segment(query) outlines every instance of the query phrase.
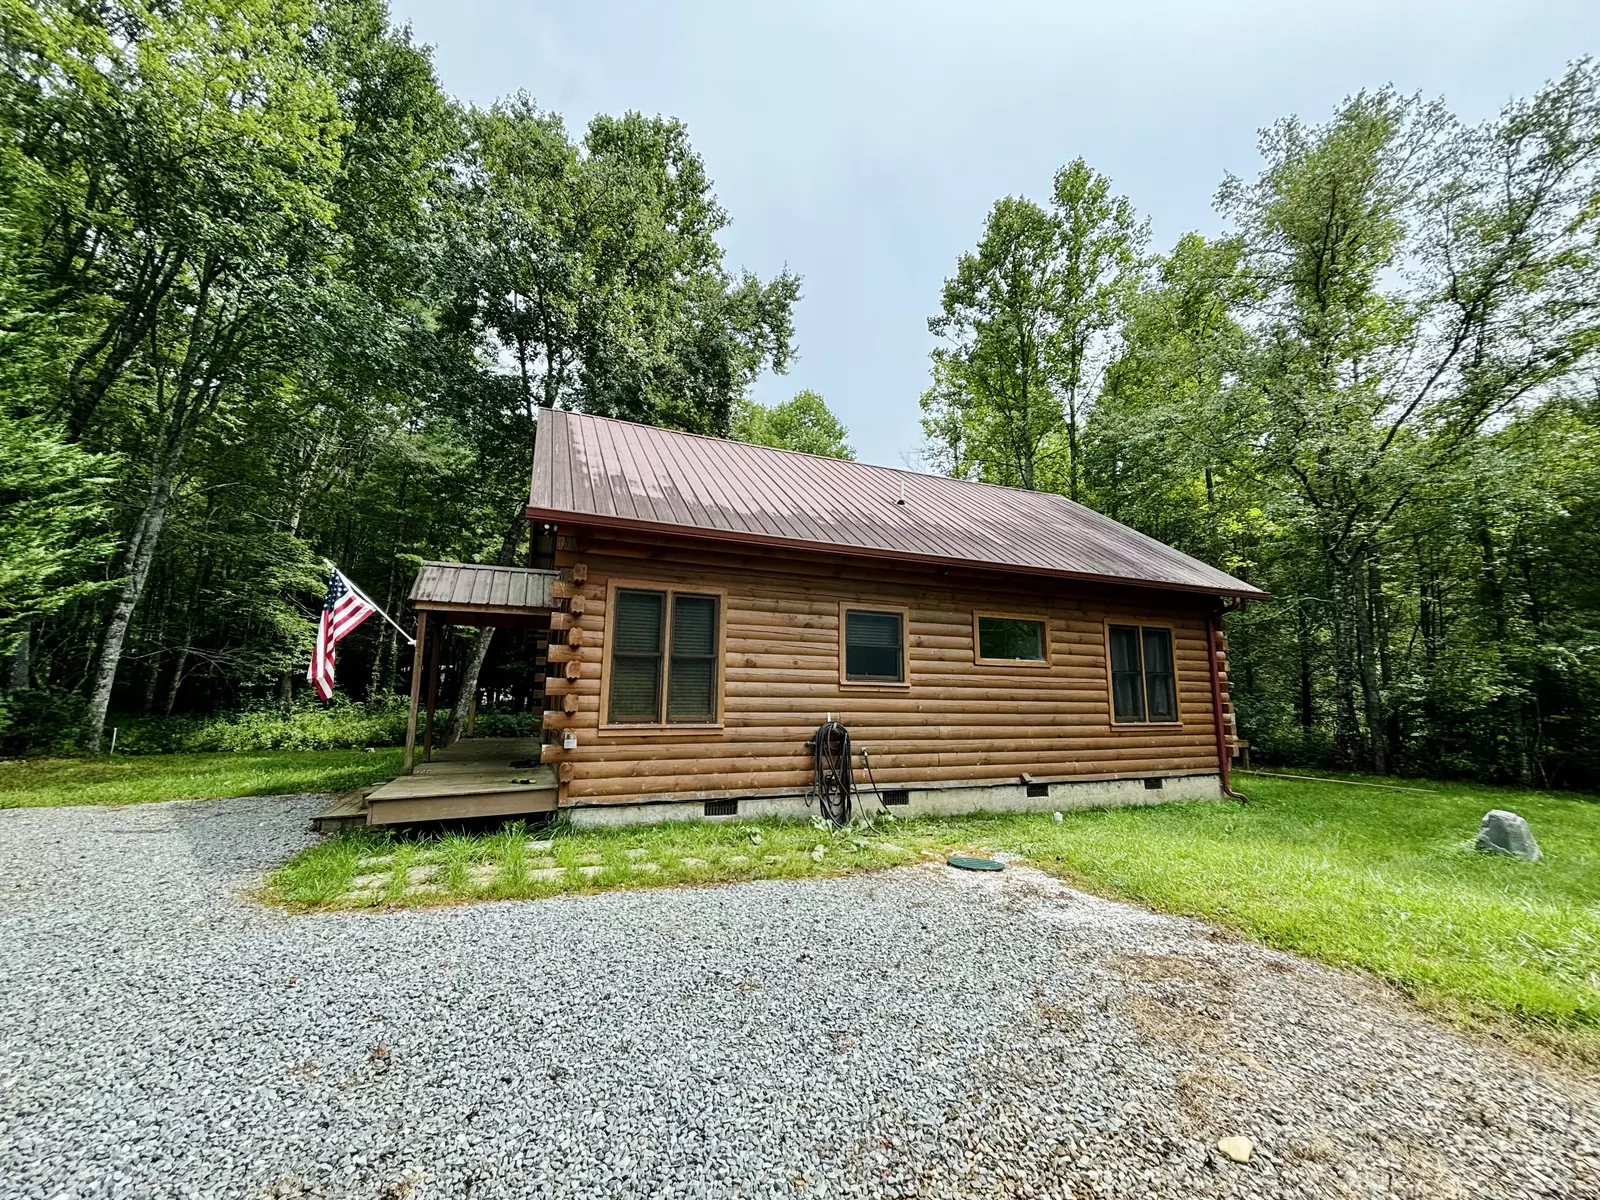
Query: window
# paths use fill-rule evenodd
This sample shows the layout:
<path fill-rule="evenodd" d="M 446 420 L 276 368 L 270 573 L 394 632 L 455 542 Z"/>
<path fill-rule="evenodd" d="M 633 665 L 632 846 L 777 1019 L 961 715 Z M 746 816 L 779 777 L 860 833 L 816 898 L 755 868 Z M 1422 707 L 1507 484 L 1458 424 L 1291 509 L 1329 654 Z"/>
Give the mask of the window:
<path fill-rule="evenodd" d="M 844 678 L 845 682 L 892 684 L 903 684 L 906 680 L 904 643 L 905 615 L 903 611 L 843 608 L 843 638 Z"/>
<path fill-rule="evenodd" d="M 615 591 L 610 650 L 610 677 L 607 710 L 608 724 L 661 724 L 664 702 L 666 724 L 714 724 L 717 720 L 720 601 L 718 596 L 629 588 Z"/>
<path fill-rule="evenodd" d="M 978 662 L 1019 663 L 1047 666 L 1047 628 L 1044 619 L 975 613 L 977 657 Z"/>
<path fill-rule="evenodd" d="M 1171 629 L 1164 627 L 1149 627 L 1110 625 L 1107 630 L 1113 716 L 1115 723 L 1136 724 L 1178 722 Z"/>

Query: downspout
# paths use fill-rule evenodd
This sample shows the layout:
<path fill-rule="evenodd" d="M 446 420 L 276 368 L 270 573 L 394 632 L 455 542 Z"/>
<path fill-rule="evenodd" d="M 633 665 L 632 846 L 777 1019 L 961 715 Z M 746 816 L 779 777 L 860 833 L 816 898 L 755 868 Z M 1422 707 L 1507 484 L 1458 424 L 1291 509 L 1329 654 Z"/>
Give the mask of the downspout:
<path fill-rule="evenodd" d="M 1247 797 L 1231 789 L 1231 762 L 1225 726 L 1218 660 L 1218 637 L 1221 617 L 1242 607 L 1243 599 L 1233 598 L 1207 617 L 1207 639 L 1216 744 L 1219 761 L 1219 778 L 1223 795 L 1244 803 L 1249 802 Z"/>

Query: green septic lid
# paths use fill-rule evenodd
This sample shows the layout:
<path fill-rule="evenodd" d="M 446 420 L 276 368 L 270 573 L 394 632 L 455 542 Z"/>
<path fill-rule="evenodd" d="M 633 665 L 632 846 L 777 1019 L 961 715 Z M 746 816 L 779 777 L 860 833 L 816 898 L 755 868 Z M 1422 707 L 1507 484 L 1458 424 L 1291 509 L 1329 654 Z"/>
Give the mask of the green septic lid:
<path fill-rule="evenodd" d="M 1002 871 L 1004 867 L 1002 863 L 992 859 L 956 855 L 951 857 L 947 861 L 950 866 L 959 869 L 977 871 Z"/>

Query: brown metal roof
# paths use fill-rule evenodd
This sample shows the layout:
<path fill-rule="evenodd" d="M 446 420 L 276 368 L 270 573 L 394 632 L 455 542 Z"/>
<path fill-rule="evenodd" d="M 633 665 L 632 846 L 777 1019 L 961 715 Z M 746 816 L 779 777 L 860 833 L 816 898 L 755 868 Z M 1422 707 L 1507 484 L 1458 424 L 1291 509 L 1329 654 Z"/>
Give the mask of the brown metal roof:
<path fill-rule="evenodd" d="M 488 565 L 428 561 L 422 563 L 408 598 L 415 607 L 480 612 L 496 610 L 521 611 L 529 609 L 549 609 L 553 607 L 552 583 L 559 575 L 555 571 Z"/>
<path fill-rule="evenodd" d="M 1063 497 L 739 443 L 559 410 L 541 413 L 528 511 L 530 519 L 680 533 L 734 542 L 817 548 L 847 554 L 1147 585 L 1221 595 L 1259 597 L 1266 593 Z"/>

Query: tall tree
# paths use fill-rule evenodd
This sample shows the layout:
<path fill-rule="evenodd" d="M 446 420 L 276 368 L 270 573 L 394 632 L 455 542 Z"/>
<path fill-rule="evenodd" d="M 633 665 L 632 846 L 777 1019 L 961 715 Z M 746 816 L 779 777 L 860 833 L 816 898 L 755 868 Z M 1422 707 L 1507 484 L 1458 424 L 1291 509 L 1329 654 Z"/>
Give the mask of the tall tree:
<path fill-rule="evenodd" d="M 921 400 L 931 458 L 946 472 L 1034 489 L 1060 490 L 1078 500 L 1082 476 L 1079 441 L 1122 306 L 1137 277 L 1146 234 L 1126 199 L 1112 195 L 1109 182 L 1079 159 L 1057 172 L 1050 210 L 1025 199 L 1006 197 L 991 209 L 977 251 L 963 256 L 941 293 L 941 314 L 929 320 L 929 330 L 949 343 L 933 350 L 933 384 Z"/>
<path fill-rule="evenodd" d="M 735 440 L 853 461 L 856 453 L 848 443 L 849 430 L 828 407 L 820 393 L 807 389 L 799 392 L 790 400 L 768 407 L 752 400 L 741 400 L 736 407 L 731 435 Z"/>

